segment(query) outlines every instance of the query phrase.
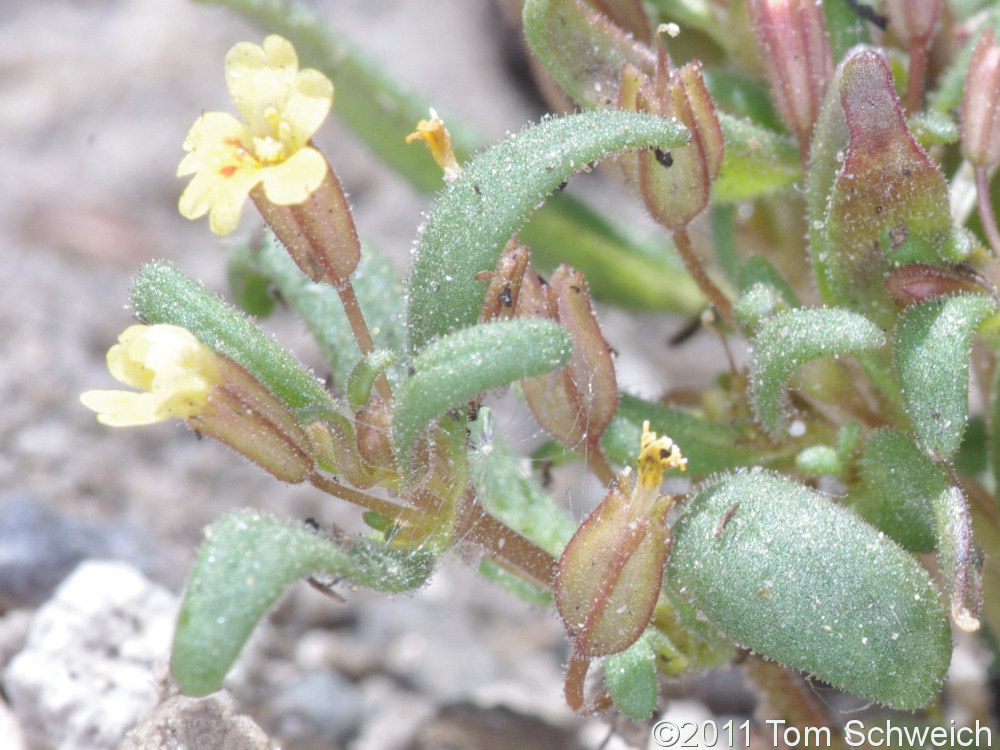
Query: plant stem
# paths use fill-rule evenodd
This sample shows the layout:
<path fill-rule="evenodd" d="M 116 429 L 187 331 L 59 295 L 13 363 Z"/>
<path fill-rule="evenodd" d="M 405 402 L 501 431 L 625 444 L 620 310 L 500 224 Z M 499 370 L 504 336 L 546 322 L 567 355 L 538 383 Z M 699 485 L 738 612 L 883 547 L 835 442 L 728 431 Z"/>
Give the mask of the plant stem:
<path fill-rule="evenodd" d="M 929 39 L 921 36 L 912 38 L 909 47 L 909 69 L 907 81 L 906 111 L 908 115 L 919 112 L 923 95 L 927 61 L 927 56 Z"/>
<path fill-rule="evenodd" d="M 365 509 L 373 511 L 389 518 L 412 524 L 418 523 L 424 515 L 418 511 L 353 489 L 319 473 L 313 473 L 309 478 L 310 483 L 314 486 L 330 495 L 340 498 Z"/>
<path fill-rule="evenodd" d="M 346 315 L 363 357 L 369 355 L 374 349 L 374 342 L 352 285 L 348 279 L 338 290 Z M 386 401 L 391 400 L 392 394 L 388 381 L 383 373 L 379 373 L 375 381 L 375 387 L 380 397 Z"/>
<path fill-rule="evenodd" d="M 522 578 L 546 590 L 551 590 L 556 571 L 556 561 L 554 557 L 533 542 L 507 526 L 486 512 L 470 487 L 465 492 L 460 502 L 454 538 L 473 543 L 481 547 L 492 561 Z"/>
<path fill-rule="evenodd" d="M 588 467 L 602 483 L 607 487 L 613 482 L 616 476 L 615 472 L 608 462 L 599 445 L 595 442 L 594 444 L 587 444 L 584 453 L 585 461 Z"/>
<path fill-rule="evenodd" d="M 806 727 L 813 731 L 820 728 L 829 728 L 831 740 L 829 747 L 833 750 L 843 750 L 845 746 L 840 731 L 835 725 L 825 707 L 799 676 L 780 664 L 766 660 L 759 656 L 748 655 L 742 663 L 745 672 L 761 694 L 762 700 L 757 710 L 758 718 L 768 717 L 781 720 L 791 727 L 796 727 L 807 738 Z"/>
<path fill-rule="evenodd" d="M 686 268 L 698 286 L 708 298 L 717 311 L 726 321 L 730 325 L 736 325 L 731 303 L 729 300 L 707 274 L 701 261 L 697 256 L 693 248 L 687 228 L 680 228 L 673 233 L 673 240 Z"/>
<path fill-rule="evenodd" d="M 988 168 L 980 166 L 975 169 L 975 179 L 977 191 L 978 208 L 981 224 L 989 244 L 995 256 L 1000 257 L 1000 231 L 997 226 L 990 197 Z"/>

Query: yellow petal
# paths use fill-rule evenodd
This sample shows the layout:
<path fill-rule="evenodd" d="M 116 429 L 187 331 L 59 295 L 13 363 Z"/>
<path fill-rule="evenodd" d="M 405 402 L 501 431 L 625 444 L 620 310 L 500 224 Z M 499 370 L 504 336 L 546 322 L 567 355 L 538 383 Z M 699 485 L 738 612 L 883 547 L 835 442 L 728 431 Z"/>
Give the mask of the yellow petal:
<path fill-rule="evenodd" d="M 156 399 L 150 394 L 116 390 L 91 390 L 80 394 L 80 400 L 83 405 L 96 412 L 98 421 L 108 426 L 136 426 L 150 424 L 167 419 L 169 415 L 158 413 Z"/>
<path fill-rule="evenodd" d="M 226 56 L 225 75 L 231 99 L 255 135 L 264 136 L 271 133 L 274 113 L 283 111 L 287 101 L 293 90 L 298 72 L 297 56 L 291 43 L 279 36 L 273 35 L 265 38 L 263 47 L 245 42 L 235 45 Z"/>
<path fill-rule="evenodd" d="M 145 367 L 142 362 L 141 349 L 137 355 L 136 346 L 145 334 L 149 327 L 145 325 L 138 324 L 128 327 L 119 337 L 118 343 L 109 349 L 106 359 L 109 371 L 116 379 L 125 384 L 141 389 L 148 390 L 152 382 L 153 375 L 152 371 Z"/>
<path fill-rule="evenodd" d="M 224 236 L 235 230 L 239 223 L 246 198 L 250 191 L 262 180 L 263 170 L 248 170 L 236 173 L 232 178 L 225 182 L 215 182 L 211 199 L 210 228 L 215 235 Z"/>
<path fill-rule="evenodd" d="M 332 106 L 334 88 L 332 82 L 324 75 L 315 69 L 305 69 L 298 74 L 294 89 L 288 98 L 282 119 L 289 124 L 292 130 L 291 138 L 300 145 L 309 141 L 326 119 Z"/>
<path fill-rule="evenodd" d="M 252 138 L 245 124 L 228 113 L 218 112 L 208 112 L 199 117 L 189 130 L 183 145 L 184 150 L 190 152 L 182 160 L 176 173 L 179 177 L 194 173 L 206 167 L 218 168 L 234 157 L 234 151 L 251 152 Z"/>
<path fill-rule="evenodd" d="M 268 200 L 277 205 L 293 205 L 305 201 L 323 181 L 328 167 L 325 158 L 315 148 L 307 147 L 300 150 L 283 163 L 263 170 L 263 187 Z"/>

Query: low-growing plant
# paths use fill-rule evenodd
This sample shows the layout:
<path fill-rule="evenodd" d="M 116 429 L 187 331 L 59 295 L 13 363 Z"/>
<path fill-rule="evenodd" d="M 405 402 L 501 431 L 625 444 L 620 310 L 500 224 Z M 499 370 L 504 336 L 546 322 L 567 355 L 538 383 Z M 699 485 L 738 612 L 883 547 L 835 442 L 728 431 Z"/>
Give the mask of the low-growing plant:
<path fill-rule="evenodd" d="M 569 635 L 566 701 L 581 713 L 615 708 L 636 719 L 654 714 L 660 679 L 734 661 L 741 662 L 783 719 L 828 726 L 824 705 L 788 676 L 793 669 L 890 708 L 919 709 L 938 699 L 957 630 L 999 632 L 1000 602 L 995 597 L 1000 549 L 995 491 L 1000 455 L 991 437 L 997 423 L 1000 249 L 988 179 L 1000 159 L 1000 10 L 982 2 L 886 0 L 879 9 L 844 0 L 752 0 L 730 3 L 618 0 L 514 0 L 542 89 L 577 112 L 548 117 L 486 148 L 438 115 L 367 61 L 318 18 L 291 0 L 224 0 L 272 33 L 262 44 L 240 43 L 226 56 L 225 77 L 239 115 L 206 112 L 191 127 L 178 175 L 192 175 L 179 210 L 224 235 L 234 230 L 248 196 L 271 231 L 233 251 L 232 293 L 247 313 L 265 318 L 277 296 L 303 317 L 330 369 L 323 383 L 238 310 L 165 261 L 146 265 L 135 279 L 131 302 L 139 320 L 107 354 L 112 375 L 138 391 L 89 391 L 82 399 L 106 425 L 144 424 L 174 417 L 223 442 L 284 482 L 305 483 L 362 509 L 371 533 L 354 537 L 248 509 L 212 524 L 191 572 L 173 643 L 172 672 L 183 692 L 199 696 L 218 689 L 252 629 L 289 584 L 306 576 L 398 593 L 420 587 L 455 546 L 476 547 L 480 573 L 534 603 L 554 603 Z M 606 304 L 683 315 L 749 347 L 748 368 L 725 361 L 699 392 L 648 400 L 622 391 L 590 295 Z M 439 190 L 404 279 L 358 233 L 334 169 L 310 140 L 331 110 L 335 82 L 339 116 L 420 190 Z M 489 402 L 509 385 L 550 438 L 539 454 L 554 462 L 579 461 L 608 488 L 605 498 L 582 523 L 568 515 L 495 433 Z M 661 239 L 639 242 L 617 223 L 558 189 L 599 159 L 610 163 L 665 231 Z M 666 470 L 683 471 L 690 491 L 663 495 L 660 483 Z M 594 661 L 604 662 L 603 681 L 586 678 Z M 969 372 L 980 396 L 970 418 Z"/>

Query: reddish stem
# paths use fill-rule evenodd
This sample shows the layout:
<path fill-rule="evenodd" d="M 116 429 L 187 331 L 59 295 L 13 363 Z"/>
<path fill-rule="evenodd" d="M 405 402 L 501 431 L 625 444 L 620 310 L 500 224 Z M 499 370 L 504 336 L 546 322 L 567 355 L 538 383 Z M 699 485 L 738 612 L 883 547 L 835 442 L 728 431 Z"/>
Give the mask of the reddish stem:
<path fill-rule="evenodd" d="M 687 270 L 701 290 L 707 296 L 719 315 L 725 319 L 728 324 L 735 325 L 735 319 L 733 314 L 732 305 L 729 300 L 707 274 L 701 261 L 695 252 L 686 227 L 673 232 L 674 242 Z"/>

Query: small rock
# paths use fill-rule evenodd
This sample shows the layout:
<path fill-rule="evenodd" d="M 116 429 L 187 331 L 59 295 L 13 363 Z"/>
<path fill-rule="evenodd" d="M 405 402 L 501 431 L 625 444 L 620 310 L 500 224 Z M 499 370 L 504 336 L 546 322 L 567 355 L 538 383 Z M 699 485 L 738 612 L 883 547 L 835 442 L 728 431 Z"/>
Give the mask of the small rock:
<path fill-rule="evenodd" d="M 0 738 L 2 738 L 4 750 L 27 750 L 18 720 L 6 703 L 0 700 Z"/>
<path fill-rule="evenodd" d="M 92 520 L 75 518 L 57 513 L 31 495 L 13 493 L 0 498 L 0 569 L 0 611 L 18 607 L 37 606 L 48 599 L 56 587 L 83 559 L 116 559 L 131 562 L 148 573 L 155 573 L 164 563 L 153 544 L 123 526 Z"/>
<path fill-rule="evenodd" d="M 49 750 L 112 750 L 141 716 L 147 713 L 159 702 L 153 664 L 167 659 L 178 604 L 174 596 L 124 563 L 90 562 L 82 564 L 56 591 L 52 599 L 39 610 L 32 621 L 24 649 L 10 662 L 3 674 L 3 688 L 32 748 Z"/>
<path fill-rule="evenodd" d="M 172 696 L 158 706 L 151 716 L 127 734 L 119 750 L 167 750 L 211 748 L 215 750 L 272 750 L 273 745 L 267 736 L 249 717 L 236 713 L 231 699 L 225 693 L 197 699 L 184 696 Z"/>
<path fill-rule="evenodd" d="M 470 703 L 459 703 L 443 707 L 437 715 L 420 728 L 407 750 L 450 750 L 455 747 L 467 750 L 504 750 L 514 747 L 524 750 L 583 750 L 573 731 L 554 726 L 536 717 L 516 712 L 504 707 L 483 708 Z"/>

